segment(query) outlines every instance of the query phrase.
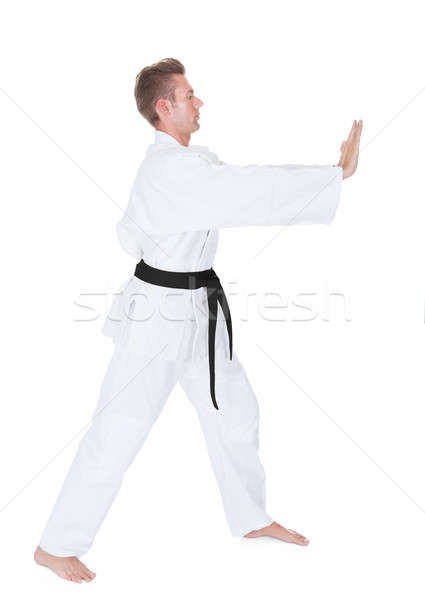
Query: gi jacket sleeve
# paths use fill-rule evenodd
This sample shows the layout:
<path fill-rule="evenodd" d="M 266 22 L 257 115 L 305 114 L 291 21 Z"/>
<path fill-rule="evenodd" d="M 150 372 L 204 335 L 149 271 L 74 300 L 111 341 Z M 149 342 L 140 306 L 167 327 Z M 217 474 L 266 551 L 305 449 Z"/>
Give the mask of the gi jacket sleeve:
<path fill-rule="evenodd" d="M 123 249 L 138 259 L 142 256 L 144 242 L 165 235 L 229 227 L 273 225 L 329 224 L 334 217 L 340 198 L 342 175 L 342 167 L 307 165 L 254 165 L 242 166 L 224 163 L 211 153 L 207 156 L 201 152 L 172 150 L 142 164 L 133 186 L 126 213 L 117 226 L 118 236 Z"/>
<path fill-rule="evenodd" d="M 343 168 L 334 166 L 274 165 L 255 165 L 243 166 L 214 162 L 200 153 L 188 152 L 168 160 L 162 167 L 155 193 L 149 195 L 153 203 L 149 206 L 153 229 L 166 233 L 170 233 L 244 226 L 266 225 L 329 224 L 335 215 L 340 196 Z"/>

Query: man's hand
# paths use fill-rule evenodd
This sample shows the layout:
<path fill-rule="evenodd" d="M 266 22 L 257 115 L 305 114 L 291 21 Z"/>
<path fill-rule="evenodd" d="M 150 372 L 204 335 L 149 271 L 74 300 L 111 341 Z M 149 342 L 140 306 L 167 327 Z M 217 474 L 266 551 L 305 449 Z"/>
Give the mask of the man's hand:
<path fill-rule="evenodd" d="M 341 145 L 341 156 L 337 166 L 341 166 L 343 169 L 343 179 L 353 175 L 357 168 L 359 151 L 360 138 L 363 124 L 362 120 L 358 121 L 354 120 L 352 127 L 347 140 L 343 141 Z"/>

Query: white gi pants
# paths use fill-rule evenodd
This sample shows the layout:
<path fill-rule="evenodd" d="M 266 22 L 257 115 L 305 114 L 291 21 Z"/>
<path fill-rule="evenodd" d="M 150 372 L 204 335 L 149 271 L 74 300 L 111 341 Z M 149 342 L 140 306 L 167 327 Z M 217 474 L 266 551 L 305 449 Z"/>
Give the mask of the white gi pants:
<path fill-rule="evenodd" d="M 265 476 L 258 454 L 258 403 L 243 368 L 235 353 L 231 361 L 216 355 L 216 391 L 219 410 L 214 409 L 210 396 L 208 358 L 189 361 L 162 359 L 160 353 L 142 361 L 128 346 L 117 344 L 104 379 L 91 426 L 80 442 L 77 452 L 43 533 L 39 544 L 42 549 L 55 556 L 81 556 L 88 551 L 121 485 L 124 474 L 140 449 L 174 386 L 179 381 L 197 411 L 206 442 L 210 459 L 221 493 L 224 509 L 232 535 L 239 536 L 268 525 L 273 521 L 265 511 Z"/>

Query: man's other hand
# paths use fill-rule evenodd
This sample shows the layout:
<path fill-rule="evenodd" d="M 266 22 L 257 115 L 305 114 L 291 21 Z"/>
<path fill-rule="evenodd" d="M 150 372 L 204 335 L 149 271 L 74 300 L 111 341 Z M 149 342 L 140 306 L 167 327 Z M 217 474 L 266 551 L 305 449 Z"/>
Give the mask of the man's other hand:
<path fill-rule="evenodd" d="M 356 170 L 358 162 L 360 140 L 363 123 L 361 119 L 358 122 L 354 120 L 352 127 L 347 140 L 343 141 L 341 145 L 341 156 L 337 166 L 341 166 L 343 169 L 343 179 L 353 175 Z"/>

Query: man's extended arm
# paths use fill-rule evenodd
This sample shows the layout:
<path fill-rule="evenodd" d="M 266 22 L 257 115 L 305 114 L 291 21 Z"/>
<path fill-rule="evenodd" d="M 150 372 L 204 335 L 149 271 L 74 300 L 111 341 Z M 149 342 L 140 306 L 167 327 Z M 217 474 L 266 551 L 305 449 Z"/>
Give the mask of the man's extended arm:
<path fill-rule="evenodd" d="M 180 232 L 257 225 L 326 224 L 332 221 L 338 204 L 343 171 L 342 166 L 274 165 L 256 165 L 242 166 L 230 164 L 216 164 L 203 155 L 192 152 L 173 156 L 161 166 L 161 171 L 152 177 L 140 177 L 139 187 L 135 189 L 135 203 L 138 195 L 141 203 L 145 203 L 144 217 L 145 227 L 153 233 L 170 234 Z"/>
<path fill-rule="evenodd" d="M 342 180 L 356 172 L 362 123 L 354 121 L 348 139 L 341 144 L 341 157 L 337 166 L 274 165 L 259 165 L 239 166 L 211 160 L 202 153 L 193 152 L 169 154 L 152 169 L 141 171 L 136 179 L 127 210 L 127 215 L 117 225 L 118 236 L 123 245 L 135 257 L 142 246 L 141 231 L 155 237 L 182 232 L 256 225 L 328 224 L 332 221 L 338 205 Z"/>

